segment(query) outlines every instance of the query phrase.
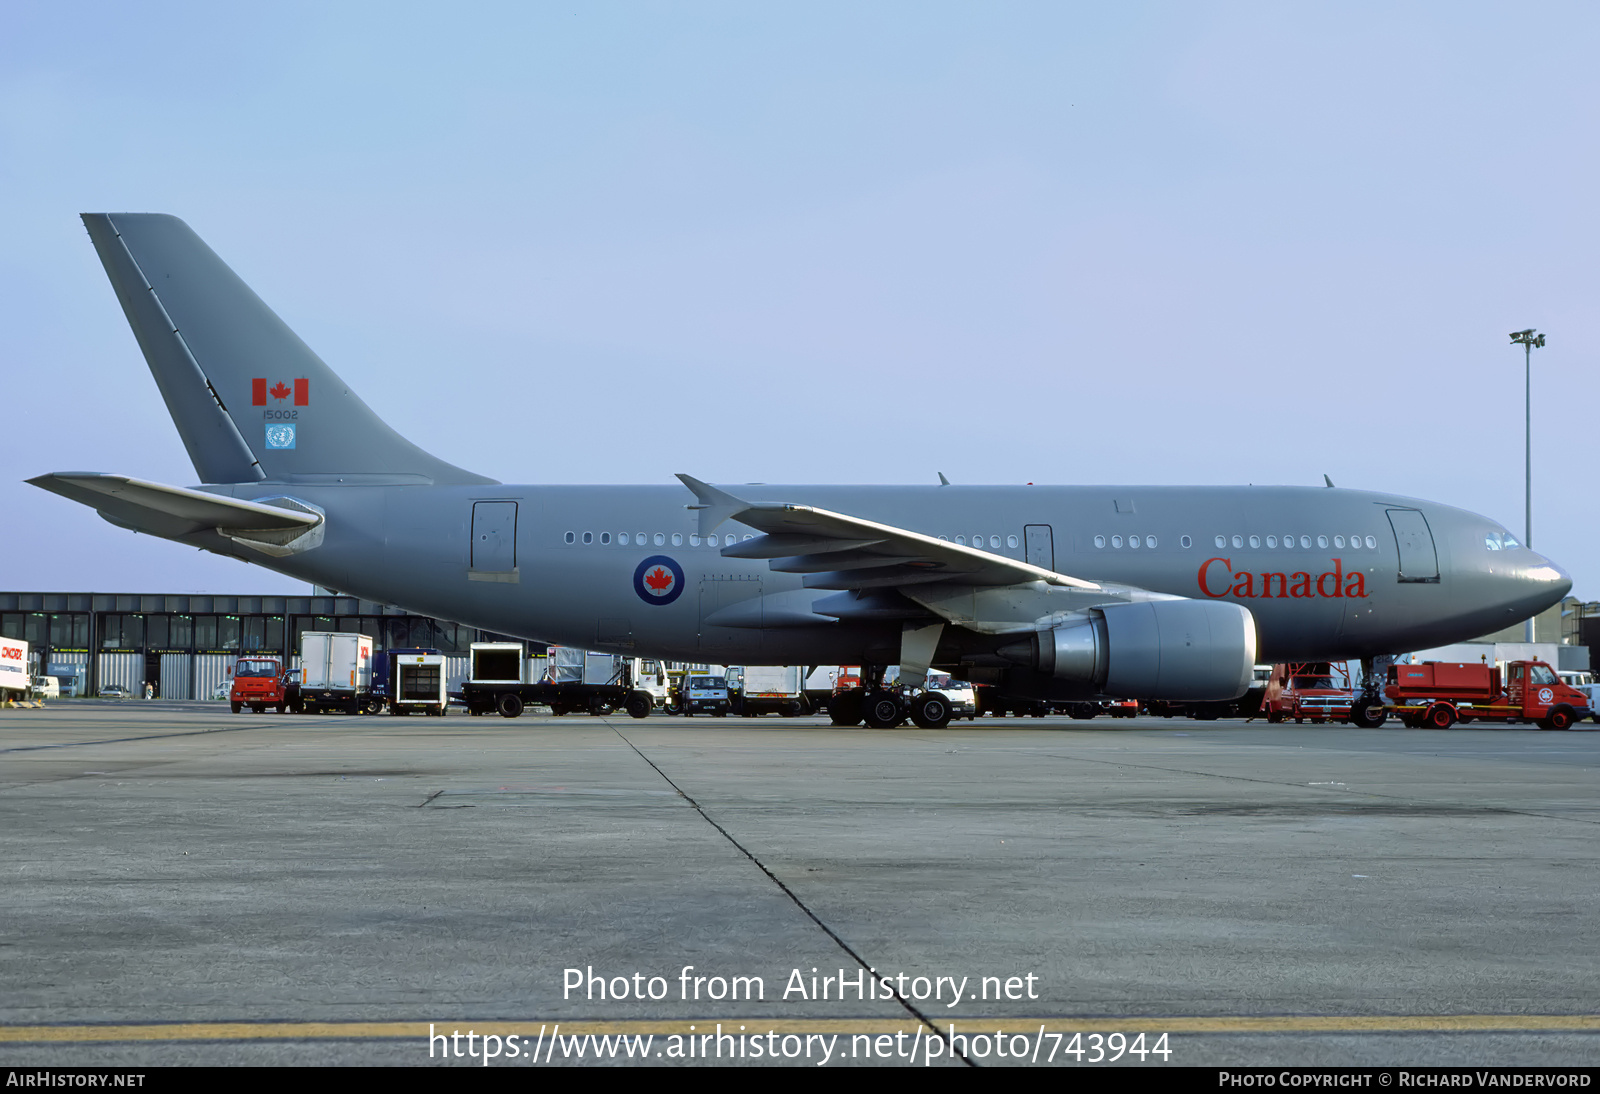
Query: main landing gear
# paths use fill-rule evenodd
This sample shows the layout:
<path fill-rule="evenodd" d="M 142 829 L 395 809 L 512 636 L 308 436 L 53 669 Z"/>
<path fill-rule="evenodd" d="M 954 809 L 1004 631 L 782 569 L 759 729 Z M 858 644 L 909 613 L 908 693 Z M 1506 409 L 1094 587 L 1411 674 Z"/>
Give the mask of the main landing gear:
<path fill-rule="evenodd" d="M 836 726 L 853 726 L 864 722 L 869 728 L 886 729 L 898 727 L 908 720 L 920 728 L 931 729 L 945 728 L 951 720 L 953 708 L 947 697 L 938 692 L 885 687 L 882 682 L 884 666 L 863 666 L 864 688 L 838 693 L 831 698 L 829 704 L 830 721 Z"/>

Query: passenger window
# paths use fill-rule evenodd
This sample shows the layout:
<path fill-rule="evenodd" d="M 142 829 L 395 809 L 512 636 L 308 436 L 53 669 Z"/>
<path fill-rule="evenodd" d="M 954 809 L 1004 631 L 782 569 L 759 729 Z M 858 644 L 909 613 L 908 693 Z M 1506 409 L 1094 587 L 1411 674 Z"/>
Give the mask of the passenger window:
<path fill-rule="evenodd" d="M 690 535 L 690 542 L 691 546 L 700 546 L 703 538 L 697 533 Z"/>
<path fill-rule="evenodd" d="M 1300 544 L 1303 549 L 1309 549 L 1311 545 L 1311 540 L 1309 536 L 1302 535 L 1300 538 Z"/>
<path fill-rule="evenodd" d="M 1345 541 L 1343 535 L 1336 535 L 1334 538 L 1334 544 L 1335 548 L 1342 549 L 1345 545 Z"/>
<path fill-rule="evenodd" d="M 1225 548 L 1227 542 L 1225 537 L 1221 535 L 1215 536 L 1215 546 L 1218 548 Z"/>
<path fill-rule="evenodd" d="M 1157 542 L 1155 536 L 1147 536 L 1145 539 L 1146 547 L 1152 549 L 1157 546 Z"/>
<path fill-rule="evenodd" d="M 683 535 L 680 533 L 674 533 L 672 536 L 672 542 L 674 546 L 681 546 L 683 543 Z"/>
<path fill-rule="evenodd" d="M 1376 549 L 1377 545 L 1376 539 L 1372 536 L 1365 536 L 1365 542 L 1368 549 Z"/>
<path fill-rule="evenodd" d="M 1261 547 L 1261 540 L 1259 536 L 1253 535 L 1249 537 L 1249 545 L 1252 549 Z"/>
<path fill-rule="evenodd" d="M 1128 541 L 1130 547 L 1136 549 L 1141 546 L 1141 541 L 1139 536 L 1131 536 Z"/>
<path fill-rule="evenodd" d="M 602 545 L 609 545 L 611 541 L 611 534 L 608 532 L 603 532 L 600 537 L 600 541 Z"/>
<path fill-rule="evenodd" d="M 629 533 L 618 533 L 617 541 L 619 545 L 629 545 Z"/>
<path fill-rule="evenodd" d="M 1183 535 L 1180 540 L 1181 546 L 1186 549 L 1191 547 L 1192 545 L 1191 537 L 1187 535 Z"/>
<path fill-rule="evenodd" d="M 647 534 L 639 531 L 636 535 L 635 541 L 639 546 L 643 546 L 647 544 Z"/>
<path fill-rule="evenodd" d="M 1114 535 L 1111 540 L 1112 546 L 1114 548 L 1121 548 L 1123 545 L 1123 538 L 1119 535 Z"/>
<path fill-rule="evenodd" d="M 941 535 L 937 537 L 941 541 L 948 542 L 950 538 L 946 535 Z"/>
<path fill-rule="evenodd" d="M 1231 540 L 1233 548 L 1241 548 L 1243 545 L 1243 538 L 1239 535 L 1233 535 Z"/>
<path fill-rule="evenodd" d="M 665 542 L 665 538 L 664 534 L 659 532 L 654 534 L 653 541 L 656 546 L 662 546 Z"/>
<path fill-rule="evenodd" d="M 1323 535 L 1319 535 L 1317 538 L 1317 544 L 1320 549 L 1327 549 L 1329 542 L 1327 536 Z"/>
<path fill-rule="evenodd" d="M 1018 538 L 1014 535 L 1009 535 L 1006 540 L 1008 548 L 1016 548 L 1018 545 Z"/>
<path fill-rule="evenodd" d="M 585 545 L 589 545 L 593 543 L 593 533 L 587 531 L 582 535 L 582 540 Z"/>
<path fill-rule="evenodd" d="M 564 540 L 568 545 L 575 543 L 575 533 L 571 531 L 565 532 Z"/>
<path fill-rule="evenodd" d="M 752 534 L 746 534 L 741 538 L 745 541 L 751 540 L 756 537 Z"/>
<path fill-rule="evenodd" d="M 1360 549 L 1361 545 L 1361 538 L 1358 534 L 1354 536 L 1350 537 L 1350 546 L 1354 549 Z"/>
<path fill-rule="evenodd" d="M 963 535 L 958 535 L 954 538 L 956 543 L 962 545 L 966 545 L 966 537 Z"/>
<path fill-rule="evenodd" d="M 1094 538 L 1094 544 L 1096 548 L 1103 549 L 1106 545 L 1106 538 L 1102 535 L 1096 535 Z"/>
<path fill-rule="evenodd" d="M 989 540 L 989 544 L 992 549 L 999 549 L 1001 545 L 1001 538 L 997 535 L 992 535 Z"/>
<path fill-rule="evenodd" d="M 1269 548 L 1276 548 L 1278 544 L 1277 537 L 1270 535 L 1266 537 L 1266 546 Z"/>

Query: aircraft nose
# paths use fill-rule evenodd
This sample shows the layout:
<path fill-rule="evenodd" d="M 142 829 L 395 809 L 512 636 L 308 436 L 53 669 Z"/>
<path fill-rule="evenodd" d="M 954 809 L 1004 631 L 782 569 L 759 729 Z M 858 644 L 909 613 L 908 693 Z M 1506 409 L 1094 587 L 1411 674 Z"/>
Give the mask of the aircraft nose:
<path fill-rule="evenodd" d="M 1551 560 L 1528 549 L 1526 563 L 1517 567 L 1512 575 L 1515 583 L 1516 608 L 1526 616 L 1535 614 L 1561 601 L 1572 588 L 1572 579 L 1564 569 Z"/>

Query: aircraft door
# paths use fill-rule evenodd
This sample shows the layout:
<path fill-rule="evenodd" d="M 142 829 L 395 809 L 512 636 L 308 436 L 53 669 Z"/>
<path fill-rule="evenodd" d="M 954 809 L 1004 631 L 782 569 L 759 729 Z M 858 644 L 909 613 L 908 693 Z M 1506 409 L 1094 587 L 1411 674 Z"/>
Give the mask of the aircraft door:
<path fill-rule="evenodd" d="M 516 570 L 516 532 L 518 502 L 474 502 L 473 511 L 470 570 L 482 573 L 509 573 Z"/>
<path fill-rule="evenodd" d="M 1026 561 L 1030 564 L 1055 572 L 1052 526 L 1048 525 L 1026 525 L 1025 530 L 1026 552 Z"/>
<path fill-rule="evenodd" d="M 1411 509 L 1388 509 L 1387 514 L 1396 538 L 1399 560 L 1399 581 L 1403 583 L 1438 583 L 1440 579 L 1435 544 L 1429 527 L 1422 512 Z"/>

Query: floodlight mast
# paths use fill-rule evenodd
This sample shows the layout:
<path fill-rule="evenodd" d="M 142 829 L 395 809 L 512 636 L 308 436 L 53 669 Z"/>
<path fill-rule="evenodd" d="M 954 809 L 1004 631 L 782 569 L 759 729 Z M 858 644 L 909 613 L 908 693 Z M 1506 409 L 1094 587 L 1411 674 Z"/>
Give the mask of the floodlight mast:
<path fill-rule="evenodd" d="M 1512 344 L 1522 344 L 1525 350 L 1525 526 L 1524 547 L 1532 548 L 1531 526 L 1532 518 L 1531 485 L 1531 349 L 1545 346 L 1545 335 L 1530 328 L 1510 334 Z M 1531 616 L 1525 623 L 1525 640 L 1531 644 L 1535 638 L 1535 621 Z"/>

